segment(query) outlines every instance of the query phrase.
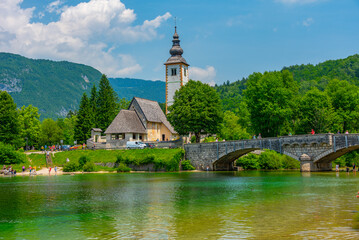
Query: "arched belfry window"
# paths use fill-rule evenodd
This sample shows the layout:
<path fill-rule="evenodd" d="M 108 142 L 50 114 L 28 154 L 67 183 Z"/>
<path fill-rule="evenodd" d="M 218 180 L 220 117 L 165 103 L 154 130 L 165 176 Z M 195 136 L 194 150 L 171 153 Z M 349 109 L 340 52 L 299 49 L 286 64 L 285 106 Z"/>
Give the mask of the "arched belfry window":
<path fill-rule="evenodd" d="M 172 68 L 171 71 L 171 75 L 173 76 L 177 75 L 177 69 L 176 68 Z"/>

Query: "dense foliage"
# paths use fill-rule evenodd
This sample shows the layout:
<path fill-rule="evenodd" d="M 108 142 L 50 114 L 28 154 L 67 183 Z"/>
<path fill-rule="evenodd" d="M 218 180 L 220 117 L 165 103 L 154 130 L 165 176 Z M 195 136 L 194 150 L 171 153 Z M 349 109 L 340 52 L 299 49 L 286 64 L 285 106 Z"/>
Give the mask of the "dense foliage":
<path fill-rule="evenodd" d="M 169 113 L 167 116 L 175 130 L 181 135 L 187 135 L 193 132 L 196 137 L 196 142 L 200 142 L 200 135 L 210 133 L 218 133 L 223 119 L 220 100 L 218 95 L 215 90 L 208 85 L 197 81 L 190 80 L 186 85 L 181 87 L 179 90 L 175 92 L 173 105 L 169 106 Z"/>
<path fill-rule="evenodd" d="M 0 141 L 10 144 L 14 144 L 15 146 L 19 146 L 19 135 L 20 129 L 19 122 L 18 113 L 16 109 L 16 105 L 13 100 L 11 96 L 5 91 L 0 91 Z"/>
<path fill-rule="evenodd" d="M 299 169 L 300 167 L 300 162 L 288 156 L 284 155 L 282 155 L 274 151 L 267 150 L 258 155 L 251 153 L 250 153 L 240 158 L 236 161 L 236 165 L 241 167 L 245 170 L 249 170 L 262 169 L 266 170 L 287 169 Z"/>
<path fill-rule="evenodd" d="M 25 154 L 15 150 L 15 148 L 11 145 L 0 142 L 0 164 L 16 164 L 23 163 L 26 161 L 26 157 Z"/>

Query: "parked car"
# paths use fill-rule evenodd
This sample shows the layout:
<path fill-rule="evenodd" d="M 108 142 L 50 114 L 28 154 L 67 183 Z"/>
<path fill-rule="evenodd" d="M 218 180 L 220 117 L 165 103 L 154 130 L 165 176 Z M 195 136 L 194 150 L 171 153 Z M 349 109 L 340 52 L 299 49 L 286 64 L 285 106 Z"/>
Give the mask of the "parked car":
<path fill-rule="evenodd" d="M 62 145 L 61 148 L 63 151 L 68 151 L 71 147 L 71 145 Z"/>
<path fill-rule="evenodd" d="M 144 142 L 136 141 L 127 141 L 126 146 L 129 149 L 142 149 L 146 148 L 146 144 L 142 143 Z"/>
<path fill-rule="evenodd" d="M 82 149 L 80 148 L 82 148 L 82 145 L 75 145 L 71 147 L 70 146 L 70 150 Z"/>

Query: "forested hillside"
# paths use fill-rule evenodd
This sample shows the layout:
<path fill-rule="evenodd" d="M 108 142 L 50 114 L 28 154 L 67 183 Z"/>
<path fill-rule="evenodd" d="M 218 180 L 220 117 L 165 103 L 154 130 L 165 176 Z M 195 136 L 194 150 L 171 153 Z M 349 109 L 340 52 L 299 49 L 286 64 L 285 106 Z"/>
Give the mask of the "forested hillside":
<path fill-rule="evenodd" d="M 138 79 L 124 78 L 109 78 L 111 85 L 116 93 L 118 93 L 119 98 L 125 98 L 130 101 L 134 96 L 143 98 L 163 103 L 165 102 L 165 81 L 154 81 Z"/>
<path fill-rule="evenodd" d="M 101 77 L 101 73 L 97 70 L 91 67 L 85 65 L 72 63 L 64 61 L 58 62 L 47 60 L 39 60 L 29 59 L 18 55 L 6 53 L 0 53 L 0 90 L 4 90 L 10 93 L 18 107 L 32 105 L 38 108 L 42 118 L 55 118 L 65 116 L 69 110 L 73 110 L 77 108 L 82 95 L 84 91 L 89 93 L 92 85 L 98 83 Z"/>
<path fill-rule="evenodd" d="M 89 66 L 63 61 L 59 62 L 47 60 L 36 60 L 23 57 L 19 55 L 7 53 L 0 53 L 0 91 L 5 90 L 12 96 L 18 108 L 24 106 L 32 105 L 38 108 L 42 119 L 64 117 L 70 110 L 74 111 L 78 108 L 81 97 L 84 92 L 89 94 L 91 88 L 94 84 L 97 86 L 100 80 L 102 74 L 97 70 Z M 160 81 L 148 81 L 139 79 L 119 78 L 110 78 L 109 80 L 120 99 L 125 98 L 130 101 L 133 96 L 144 98 L 161 102 L 165 102 L 165 83 Z"/>
<path fill-rule="evenodd" d="M 312 88 L 315 87 L 322 91 L 326 88 L 330 80 L 334 79 L 345 80 L 352 84 L 359 86 L 359 56 L 357 53 L 356 55 L 350 56 L 344 59 L 334 60 L 329 60 L 316 65 L 308 64 L 296 65 L 288 67 L 285 67 L 281 70 L 287 70 L 293 74 L 294 80 L 299 84 L 299 93 L 303 95 Z M 236 113 L 239 113 L 239 108 L 242 98 L 243 92 L 246 88 L 247 77 L 232 83 L 226 82 L 221 85 L 215 87 L 221 98 L 224 110 L 229 110 Z"/>

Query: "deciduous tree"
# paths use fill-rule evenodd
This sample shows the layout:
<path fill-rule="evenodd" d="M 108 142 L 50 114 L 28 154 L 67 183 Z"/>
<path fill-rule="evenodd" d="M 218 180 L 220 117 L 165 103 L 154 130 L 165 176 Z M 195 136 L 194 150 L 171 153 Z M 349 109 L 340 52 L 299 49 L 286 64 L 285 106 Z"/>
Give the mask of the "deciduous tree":
<path fill-rule="evenodd" d="M 223 117 L 220 100 L 216 91 L 208 85 L 197 81 L 190 80 L 187 84 L 179 89 L 174 96 L 174 103 L 169 108 L 169 113 L 167 117 L 177 132 L 181 135 L 185 135 L 190 133 L 194 133 L 196 137 L 196 142 L 200 142 L 200 135 L 208 133 L 219 133 Z"/>

